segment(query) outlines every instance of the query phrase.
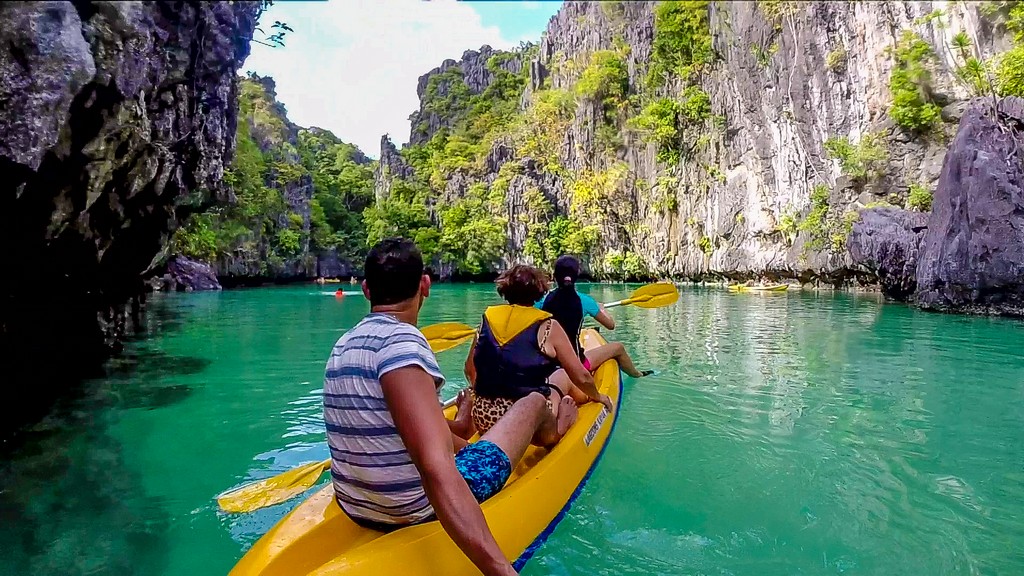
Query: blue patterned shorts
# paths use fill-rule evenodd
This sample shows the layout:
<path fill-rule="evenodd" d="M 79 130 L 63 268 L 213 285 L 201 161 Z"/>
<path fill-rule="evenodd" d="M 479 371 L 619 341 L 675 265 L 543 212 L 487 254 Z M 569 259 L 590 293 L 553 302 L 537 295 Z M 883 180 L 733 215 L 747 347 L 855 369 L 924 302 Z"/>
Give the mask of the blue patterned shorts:
<path fill-rule="evenodd" d="M 498 493 L 510 476 L 512 470 L 510 461 L 506 454 L 495 444 L 486 440 L 480 440 L 461 449 L 455 456 L 456 467 L 465 480 L 477 500 L 481 503 Z"/>

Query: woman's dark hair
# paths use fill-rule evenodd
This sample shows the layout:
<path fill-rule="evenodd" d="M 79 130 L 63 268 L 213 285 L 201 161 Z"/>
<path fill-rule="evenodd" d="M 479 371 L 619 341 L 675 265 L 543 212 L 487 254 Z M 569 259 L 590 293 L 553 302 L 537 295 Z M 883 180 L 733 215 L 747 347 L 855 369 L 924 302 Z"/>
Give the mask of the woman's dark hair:
<path fill-rule="evenodd" d="M 395 304 L 409 299 L 417 294 L 424 271 L 424 265 L 420 251 L 413 241 L 402 238 L 387 238 L 375 245 L 368 253 L 365 261 L 364 272 L 372 306 Z"/>
<path fill-rule="evenodd" d="M 501 274 L 496 281 L 497 291 L 509 304 L 527 306 L 532 306 L 547 293 L 549 286 L 549 281 L 545 272 L 537 267 L 519 264 L 512 267 Z"/>
<path fill-rule="evenodd" d="M 567 255 L 563 255 L 558 258 L 554 265 L 554 278 L 559 287 L 574 287 L 575 283 L 580 275 L 580 262 L 575 256 Z"/>

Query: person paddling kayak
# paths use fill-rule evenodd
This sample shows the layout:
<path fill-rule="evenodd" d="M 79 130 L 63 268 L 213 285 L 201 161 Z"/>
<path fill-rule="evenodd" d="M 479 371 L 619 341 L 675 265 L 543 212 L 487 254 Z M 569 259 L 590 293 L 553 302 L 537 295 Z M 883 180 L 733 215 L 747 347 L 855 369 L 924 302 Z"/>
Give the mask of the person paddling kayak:
<path fill-rule="evenodd" d="M 547 406 L 558 419 L 556 442 L 575 420 L 578 402 L 597 401 L 612 410 L 611 400 L 596 388 L 593 376 L 582 364 L 566 333 L 550 314 L 533 307 L 548 289 L 548 281 L 544 271 L 529 265 L 516 265 L 500 275 L 496 281 L 497 291 L 509 304 L 487 307 L 466 361 L 465 372 L 473 390 L 473 421 L 477 429 L 483 433 L 495 425 L 520 397 L 538 390 L 548 398 Z M 548 380 L 556 371 L 565 374 L 559 383 Z M 534 443 L 546 445 L 551 438 Z"/>
<path fill-rule="evenodd" d="M 428 342 L 415 326 L 431 285 L 418 248 L 410 240 L 391 238 L 376 244 L 366 256 L 363 293 L 370 302 L 370 313 L 337 341 L 326 366 L 323 397 L 324 417 L 331 457 L 331 473 L 336 502 L 356 524 L 386 532 L 406 525 L 438 520 L 450 537 L 484 576 L 509 576 L 517 574 L 494 539 L 479 504 L 500 491 L 534 438 L 556 438 L 559 423 L 545 405 L 547 397 L 540 391 L 531 391 L 516 400 L 498 422 L 475 443 L 468 444 L 459 424 L 466 403 L 462 403 L 455 422 L 447 422 L 437 397 L 444 380 Z"/>
<path fill-rule="evenodd" d="M 569 255 L 562 255 L 555 261 L 554 274 L 558 287 L 544 297 L 537 307 L 550 314 L 565 330 L 570 337 L 576 353 L 586 369 L 592 372 L 608 359 L 615 359 L 623 371 L 631 377 L 638 378 L 653 374 L 652 370 L 638 370 L 622 343 L 611 342 L 584 352 L 579 338 L 585 318 L 589 316 L 609 330 L 614 330 L 616 324 L 605 308 L 588 295 L 578 292 L 575 285 L 580 273 L 580 263 L 576 257 Z M 561 383 L 567 378 L 567 374 L 554 374 L 553 381 Z M 579 401 L 579 397 L 573 396 Z"/>

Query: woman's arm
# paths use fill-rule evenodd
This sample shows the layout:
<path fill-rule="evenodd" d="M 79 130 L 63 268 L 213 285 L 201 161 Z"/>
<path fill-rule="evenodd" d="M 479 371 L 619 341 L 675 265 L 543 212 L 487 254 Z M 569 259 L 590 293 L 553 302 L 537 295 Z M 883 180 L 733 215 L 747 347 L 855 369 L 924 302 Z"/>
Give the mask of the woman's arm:
<path fill-rule="evenodd" d="M 603 305 L 599 305 L 599 312 L 594 317 L 596 321 L 609 330 L 614 330 L 616 325 L 614 320 L 606 310 Z"/>
<path fill-rule="evenodd" d="M 551 329 L 548 338 L 548 345 L 553 348 L 556 358 L 574 385 L 579 388 L 593 401 L 603 403 L 609 410 L 613 410 L 611 400 L 607 395 L 601 394 L 597 388 L 592 374 L 584 368 L 576 352 L 564 330 L 557 321 L 551 320 Z"/>
<path fill-rule="evenodd" d="M 464 373 L 470 388 L 475 387 L 476 372 L 475 365 L 473 359 L 474 359 L 475 347 L 477 343 L 477 338 L 475 335 L 469 350 L 468 355 L 464 367 Z"/>

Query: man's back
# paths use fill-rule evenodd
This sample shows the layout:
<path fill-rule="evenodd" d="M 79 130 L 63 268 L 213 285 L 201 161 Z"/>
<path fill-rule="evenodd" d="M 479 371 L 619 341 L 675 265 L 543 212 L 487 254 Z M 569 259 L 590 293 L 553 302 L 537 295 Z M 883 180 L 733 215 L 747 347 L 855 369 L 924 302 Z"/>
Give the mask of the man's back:
<path fill-rule="evenodd" d="M 412 523 L 430 516 L 433 512 L 424 493 L 421 479 L 397 431 L 384 399 L 379 377 L 390 371 L 409 366 L 419 366 L 433 377 L 438 388 L 444 381 L 428 343 L 417 329 L 386 314 L 372 313 L 337 341 L 326 368 L 324 390 L 324 416 L 332 460 L 332 478 L 337 499 L 344 510 L 355 518 L 390 524 Z"/>

